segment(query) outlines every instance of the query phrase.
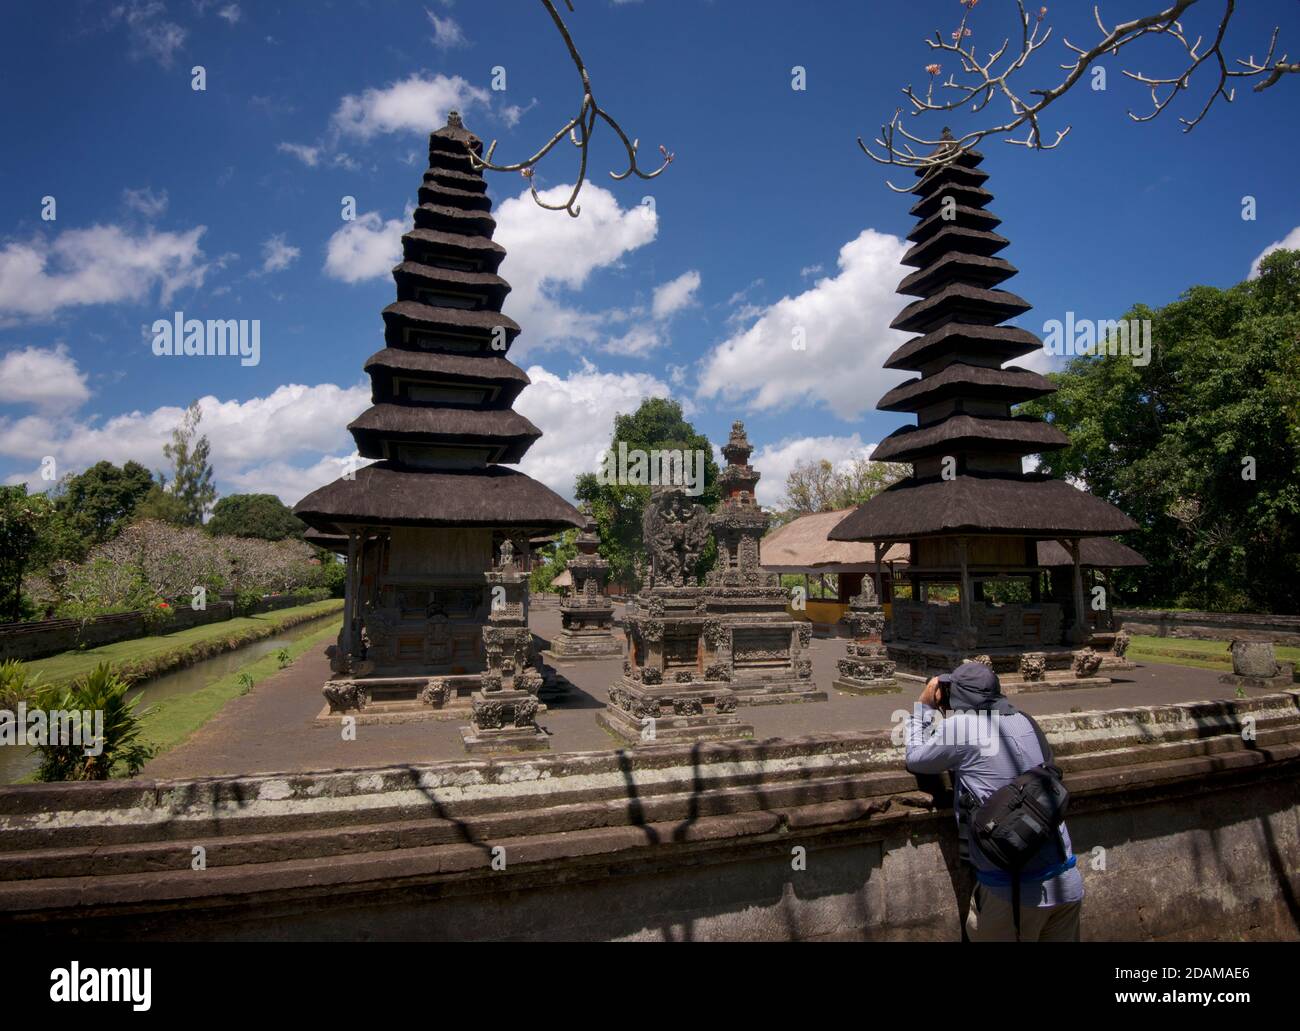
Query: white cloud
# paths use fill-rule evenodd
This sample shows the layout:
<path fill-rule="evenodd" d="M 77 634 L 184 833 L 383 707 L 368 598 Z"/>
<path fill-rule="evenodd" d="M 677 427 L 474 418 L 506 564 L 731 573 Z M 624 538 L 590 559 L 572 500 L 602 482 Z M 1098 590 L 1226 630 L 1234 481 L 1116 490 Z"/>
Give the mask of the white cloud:
<path fill-rule="evenodd" d="M 278 151 L 292 155 L 309 167 L 314 167 L 318 164 L 322 147 L 286 142 L 280 142 L 277 147 Z"/>
<path fill-rule="evenodd" d="M 851 419 L 874 407 L 880 395 L 902 377 L 882 370 L 883 360 L 908 336 L 887 327 L 907 302 L 893 291 L 905 272 L 898 263 L 907 245 L 897 237 L 867 229 L 840 249 L 838 275 L 821 279 L 810 289 L 767 306 L 754 324 L 719 344 L 703 361 L 698 396 L 742 403 L 763 411 L 822 401 L 840 418 Z M 805 349 L 795 349 L 801 338 Z"/>
<path fill-rule="evenodd" d="M 148 187 L 137 189 L 123 189 L 123 204 L 129 209 L 134 211 L 151 220 L 157 218 L 166 211 L 169 201 L 168 193 L 165 189 L 156 194 Z"/>
<path fill-rule="evenodd" d="M 300 256 L 300 249 L 291 245 L 287 244 L 284 234 L 276 234 L 266 240 L 262 246 L 263 258 L 262 273 L 270 273 L 280 271 L 292 264 Z"/>
<path fill-rule="evenodd" d="M 90 394 L 86 379 L 63 343 L 52 349 L 33 347 L 10 351 L 0 357 L 0 404 L 30 404 L 45 412 L 74 409 L 88 399 Z"/>
<path fill-rule="evenodd" d="M 170 68 L 177 51 L 183 46 L 187 33 L 180 25 L 168 19 L 166 5 L 159 0 L 132 0 L 110 9 L 109 22 L 122 22 L 127 28 L 131 56 L 135 59 L 146 57 L 154 59 L 164 68 Z"/>
<path fill-rule="evenodd" d="M 377 212 L 367 212 L 348 222 L 332 234 L 327 244 L 327 255 L 324 269 L 327 275 L 351 284 L 386 275 L 402 258 L 401 238 L 409 223 L 406 218 L 384 221 Z"/>
<path fill-rule="evenodd" d="M 819 263 L 812 265 L 803 267 L 800 271 L 800 276 L 804 278 L 819 274 L 823 271 L 823 265 Z"/>
<path fill-rule="evenodd" d="M 611 439 L 615 414 L 630 414 L 648 397 L 672 397 L 668 385 L 648 373 L 605 373 L 585 360 L 579 369 L 563 377 L 534 364 L 526 370 L 532 382 L 515 402 L 514 409 L 535 423 L 544 435 L 531 448 L 518 468 L 571 500 L 578 474 L 597 470 L 599 458 Z"/>
<path fill-rule="evenodd" d="M 347 389 L 333 384 L 280 386 L 267 396 L 240 401 L 221 401 L 210 395 L 198 400 L 203 416 L 198 431 L 209 438 L 215 476 L 222 492 L 257 489 L 276 494 L 291 505 L 307 492 L 339 476 L 343 467 L 329 460 L 353 453 L 354 445 L 344 427 L 370 404 L 370 386 L 360 383 Z M 166 469 L 169 464 L 161 452 L 184 413 L 180 406 L 164 406 L 145 412 L 136 410 L 104 420 L 38 415 L 15 419 L 0 418 L 0 454 L 31 462 L 34 471 L 27 481 L 34 490 L 48 487 L 35 470 L 44 456 L 54 455 L 60 474 L 81 470 L 103 459 L 119 464 L 132 459 L 152 469 Z M 197 375 L 203 363 L 222 359 L 195 358 Z M 293 463 L 294 457 L 307 459 L 301 466 Z"/>
<path fill-rule="evenodd" d="M 519 122 L 523 115 L 537 106 L 538 101 L 535 97 L 525 106 L 510 104 L 503 106 L 498 113 L 502 120 L 508 128 L 514 128 Z"/>
<path fill-rule="evenodd" d="M 381 89 L 371 87 L 361 94 L 344 96 L 332 118 L 334 127 L 344 135 L 367 140 L 378 134 L 402 132 L 428 133 L 444 125 L 448 111 L 457 109 L 463 114 L 476 107 L 488 108 L 490 99 L 489 91 L 471 84 L 460 76 L 435 75 L 430 78 L 415 74 Z"/>
<path fill-rule="evenodd" d="M 617 265 L 626 254 L 651 242 L 658 232 L 657 214 L 645 205 L 622 210 L 612 192 L 589 182 L 581 193 L 581 217 L 574 218 L 538 207 L 527 190 L 501 203 L 495 213 L 498 228 L 493 238 L 508 250 L 500 273 L 513 285 L 503 310 L 522 325 L 523 333 L 511 354 L 522 354 L 529 349 L 563 345 L 599 344 L 605 327 L 618 316 L 574 309 L 561 298 L 564 291 L 580 289 L 594 270 Z M 548 203 L 559 203 L 567 198 L 572 186 L 560 185 L 538 193 Z"/>
<path fill-rule="evenodd" d="M 434 31 L 433 44 L 442 50 L 467 46 L 468 42 L 459 24 L 451 17 L 442 18 L 426 8 L 426 14 Z"/>
<path fill-rule="evenodd" d="M 667 318 L 689 305 L 695 303 L 695 293 L 701 284 L 701 276 L 698 271 L 690 270 L 656 288 L 653 295 L 652 313 L 656 319 Z"/>
<path fill-rule="evenodd" d="M 762 474 L 756 490 L 756 498 L 761 505 L 772 508 L 778 507 L 784 495 L 787 477 L 799 462 L 827 460 L 840 471 L 847 470 L 857 459 L 869 457 L 876 444 L 864 443 L 857 433 L 845 436 L 829 435 L 785 438 L 774 444 L 767 444 L 757 449 L 751 459 L 751 464 Z"/>
<path fill-rule="evenodd" d="M 237 3 L 230 3 L 218 10 L 217 16 L 225 20 L 231 25 L 236 24 L 240 19 L 242 13 L 240 7 Z"/>
<path fill-rule="evenodd" d="M 143 299 L 156 285 L 163 303 L 169 303 L 173 294 L 183 287 L 200 287 L 210 266 L 202 262 L 203 253 L 198 242 L 207 227 L 199 226 L 181 233 L 149 231 L 134 235 L 117 226 L 105 225 L 65 231 L 51 241 L 38 237 L 29 242 L 11 242 L 0 251 L 0 316 L 48 316 L 66 307 Z"/>
<path fill-rule="evenodd" d="M 1252 261 L 1249 278 L 1257 278 L 1260 273 L 1260 265 L 1263 259 L 1275 251 L 1282 249 L 1300 249 L 1300 225 L 1293 229 L 1282 239 L 1269 245 Z"/>

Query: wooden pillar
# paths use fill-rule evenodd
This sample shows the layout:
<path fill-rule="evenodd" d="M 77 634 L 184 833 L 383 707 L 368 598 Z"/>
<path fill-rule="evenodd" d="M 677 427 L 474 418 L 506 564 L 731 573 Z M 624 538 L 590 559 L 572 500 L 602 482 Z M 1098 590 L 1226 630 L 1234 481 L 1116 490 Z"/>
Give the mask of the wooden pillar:
<path fill-rule="evenodd" d="M 347 564 L 345 582 L 345 597 L 342 647 L 344 656 L 351 656 L 353 649 L 353 624 L 356 595 L 354 580 L 357 562 L 357 532 L 349 528 L 348 537 Z"/>
<path fill-rule="evenodd" d="M 1089 638 L 1084 598 L 1079 538 L 1071 538 L 1068 543 L 1068 550 L 1072 560 L 1073 580 L 1073 602 L 1075 610 L 1075 622 L 1071 632 L 1072 642 L 1078 644 L 1085 644 Z"/>
<path fill-rule="evenodd" d="M 874 572 L 877 603 L 883 605 L 885 601 L 885 596 L 883 588 L 883 580 L 882 557 L 884 545 L 883 542 L 877 541 L 873 543 L 875 563 L 875 574 Z"/>
<path fill-rule="evenodd" d="M 971 583 L 968 567 L 968 540 L 963 537 L 958 539 L 958 549 L 960 569 L 960 579 L 959 590 L 962 628 L 964 632 L 973 633 L 971 602 Z"/>

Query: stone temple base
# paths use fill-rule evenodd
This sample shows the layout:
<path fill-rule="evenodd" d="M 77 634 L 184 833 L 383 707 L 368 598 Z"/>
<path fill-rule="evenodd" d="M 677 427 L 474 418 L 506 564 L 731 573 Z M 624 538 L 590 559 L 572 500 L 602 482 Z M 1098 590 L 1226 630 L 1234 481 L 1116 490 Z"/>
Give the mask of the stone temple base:
<path fill-rule="evenodd" d="M 1219 682 L 1230 685 L 1258 690 L 1271 691 L 1289 690 L 1296 686 L 1294 672 L 1291 663 L 1282 663 L 1278 674 L 1271 677 L 1244 675 L 1233 673 L 1224 674 L 1219 677 Z"/>
<path fill-rule="evenodd" d="M 609 631 L 585 632 L 560 631 L 552 640 L 550 649 L 542 653 L 547 661 L 566 662 L 619 658 L 624 654 L 624 642 Z"/>
<path fill-rule="evenodd" d="M 327 686 L 347 695 L 353 687 L 367 699 L 362 707 L 334 708 L 328 701 L 313 721 L 315 726 L 336 726 L 343 717 L 352 717 L 358 725 L 391 724 L 436 720 L 468 720 L 472 711 L 473 697 L 482 687 L 480 674 L 460 674 L 445 676 L 430 675 L 342 677 L 331 680 Z M 546 711 L 545 705 L 540 705 L 539 714 Z"/>
<path fill-rule="evenodd" d="M 810 702 L 823 702 L 828 700 L 828 692 L 818 689 L 810 681 L 798 679 L 785 679 L 755 680 L 746 678 L 732 680 L 727 684 L 736 696 L 737 705 L 744 706 L 795 704 Z"/>
<path fill-rule="evenodd" d="M 898 692 L 902 690 L 895 676 L 897 666 L 888 656 L 880 642 L 876 640 L 852 641 L 846 647 L 846 657 L 837 663 L 838 675 L 832 684 L 836 690 L 859 695 L 873 695 Z"/>
<path fill-rule="evenodd" d="M 876 695 L 902 692 L 902 687 L 894 676 L 874 680 L 845 677 L 841 676 L 832 681 L 832 685 L 835 690 L 858 695 Z"/>
<path fill-rule="evenodd" d="M 474 693 L 471 724 L 460 729 L 466 749 L 471 753 L 494 752 L 530 752 L 550 749 L 549 735 L 534 722 L 540 707 L 530 691 L 507 688 Z"/>
<path fill-rule="evenodd" d="M 1098 671 L 1087 675 L 1075 672 L 1072 665 L 1077 648 L 1062 646 L 1043 646 L 1028 648 L 999 648 L 977 647 L 963 651 L 932 645 L 902 644 L 890 641 L 887 646 L 889 657 L 899 664 L 895 676 L 901 681 L 923 685 L 930 677 L 949 672 L 962 662 L 980 655 L 986 656 L 991 660 L 1005 694 L 1027 693 L 1108 686 L 1115 682 L 1106 674 L 1134 667 L 1125 660 L 1109 655 L 1116 662 L 1108 667 L 1105 653 L 1098 654 Z M 1027 678 L 1021 675 L 1021 658 L 1027 654 L 1041 655 L 1046 666 L 1038 678 Z"/>
<path fill-rule="evenodd" d="M 597 717 L 597 722 L 626 743 L 634 745 L 689 741 L 746 739 L 753 737 L 753 725 L 741 722 L 735 711 L 738 700 L 728 685 L 703 682 L 648 686 L 625 677 L 610 690 L 610 703 Z"/>

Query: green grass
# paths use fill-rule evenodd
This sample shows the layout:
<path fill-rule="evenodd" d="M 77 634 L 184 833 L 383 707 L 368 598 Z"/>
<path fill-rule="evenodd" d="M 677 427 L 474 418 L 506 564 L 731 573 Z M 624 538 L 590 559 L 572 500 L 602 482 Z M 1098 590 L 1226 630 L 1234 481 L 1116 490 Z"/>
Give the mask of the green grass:
<path fill-rule="evenodd" d="M 279 653 L 272 652 L 255 661 L 211 682 L 199 690 L 161 700 L 144 720 L 142 738 L 158 747 L 157 755 L 161 755 L 181 744 L 216 714 L 232 699 L 248 692 L 242 677 L 245 673 L 251 678 L 254 690 L 258 684 L 284 668 Z M 286 649 L 290 664 L 303 654 L 317 648 L 326 640 L 333 640 L 339 629 L 331 625 L 289 644 Z"/>
<path fill-rule="evenodd" d="M 1227 672 L 1231 671 L 1231 655 L 1227 641 L 1168 638 L 1133 634 L 1126 657 L 1137 662 L 1174 664 Z M 1295 662 L 1300 669 L 1300 647 L 1294 646 L 1275 645 L 1275 655 L 1279 661 Z"/>
<path fill-rule="evenodd" d="M 341 599 L 327 599 L 304 605 L 195 627 L 161 636 L 148 636 L 83 650 L 75 650 L 27 663 L 29 671 L 40 674 L 43 684 L 62 684 L 89 673 L 99 662 L 108 661 L 124 676 L 136 682 L 168 672 L 277 634 L 300 623 L 342 612 Z"/>

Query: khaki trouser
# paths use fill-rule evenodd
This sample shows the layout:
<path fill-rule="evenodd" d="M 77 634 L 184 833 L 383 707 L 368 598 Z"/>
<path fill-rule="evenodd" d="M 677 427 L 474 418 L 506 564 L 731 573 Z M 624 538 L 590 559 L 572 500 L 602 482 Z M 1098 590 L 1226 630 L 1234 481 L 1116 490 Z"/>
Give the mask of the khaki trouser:
<path fill-rule="evenodd" d="M 1020 941 L 1080 941 L 1081 901 L 1046 907 L 1040 907 L 1022 904 Z M 1016 941 L 1016 936 L 1011 903 L 977 885 L 973 893 L 966 923 L 967 934 L 970 941 Z"/>

